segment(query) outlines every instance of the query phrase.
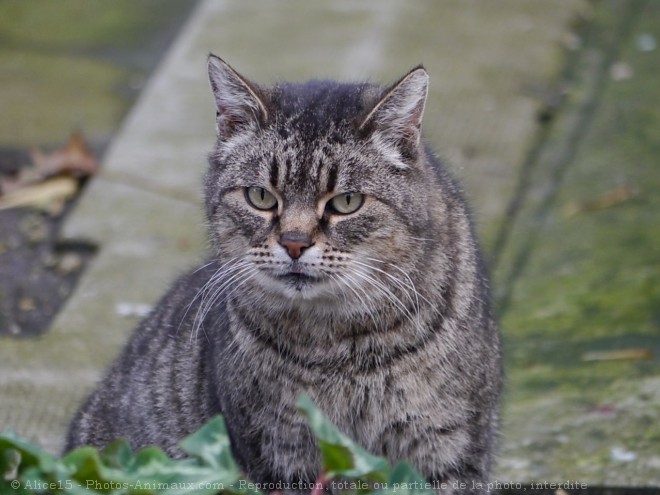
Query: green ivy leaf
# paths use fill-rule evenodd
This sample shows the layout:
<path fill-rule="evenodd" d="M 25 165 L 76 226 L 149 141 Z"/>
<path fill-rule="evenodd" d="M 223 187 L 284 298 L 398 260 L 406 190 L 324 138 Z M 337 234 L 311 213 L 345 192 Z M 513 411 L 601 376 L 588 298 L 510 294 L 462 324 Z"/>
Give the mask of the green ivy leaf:
<path fill-rule="evenodd" d="M 82 447 L 67 454 L 62 460 L 66 470 L 78 480 L 96 480 L 106 478 L 108 473 L 104 472 L 104 467 L 100 458 L 99 452 L 93 447 Z"/>
<path fill-rule="evenodd" d="M 115 441 L 102 452 L 92 447 L 82 447 L 59 459 L 13 434 L 0 434 L 0 492 L 15 495 L 33 495 L 44 491 L 34 486 L 55 486 L 51 493 L 71 495 L 109 494 L 114 495 L 214 495 L 218 493 L 238 495 L 261 495 L 252 484 L 241 484 L 239 468 L 231 455 L 230 442 L 224 422 L 219 416 L 184 440 L 180 447 L 192 457 L 181 460 L 173 460 L 157 447 L 150 447 L 134 453 L 126 441 Z M 319 444 L 324 463 L 323 480 L 355 480 L 356 488 L 350 488 L 356 493 L 368 493 L 373 482 L 380 483 L 379 495 L 431 495 L 433 492 L 422 476 L 408 463 L 399 463 L 392 471 L 386 460 L 369 453 L 340 432 L 324 416 L 308 397 L 302 395 L 297 402 L 298 409 L 306 416 Z M 20 486 L 15 489 L 10 482 L 20 480 Z"/>
<path fill-rule="evenodd" d="M 231 451 L 229 438 L 225 423 L 222 417 L 219 416 L 214 418 L 197 431 L 183 440 L 180 444 L 182 449 L 187 453 L 200 459 L 209 465 L 223 470 L 229 473 L 235 473 L 237 479 L 239 475 L 239 469 L 233 458 Z"/>
<path fill-rule="evenodd" d="M 20 459 L 20 466 L 24 468 L 33 466 L 44 471 L 52 471 L 56 462 L 56 458 L 42 449 L 23 440 L 11 432 L 0 435 L 0 450 L 3 454 L 0 458 L 0 470 L 3 475 L 7 469 L 11 468 L 10 464 L 12 463 L 13 454 L 7 454 L 7 451 L 11 451 L 18 452 Z"/>
<path fill-rule="evenodd" d="M 172 460 L 160 448 L 154 447 L 144 448 L 134 455 L 127 443 L 117 442 L 112 444 L 100 455 L 94 448 L 84 447 L 68 454 L 63 460 L 69 468 L 75 487 L 65 493 L 72 495 L 77 495 L 86 491 L 78 492 L 80 486 L 96 488 L 105 494 L 106 487 L 112 487 L 108 492 L 114 495 L 125 494 L 200 495 L 212 495 L 234 483 L 238 474 L 221 469 L 216 465 L 210 465 L 199 459 Z"/>
<path fill-rule="evenodd" d="M 101 455 L 102 461 L 108 466 L 112 468 L 126 470 L 135 462 L 135 456 L 128 441 L 122 439 L 114 442 L 107 446 L 103 451 Z"/>
<path fill-rule="evenodd" d="M 32 495 L 32 492 L 28 491 L 22 484 L 18 487 L 14 487 L 11 483 L 16 480 L 5 480 L 0 477 L 0 493 L 4 494 L 19 495 Z"/>
<path fill-rule="evenodd" d="M 307 417 L 310 427 L 318 441 L 326 473 L 327 479 L 346 478 L 359 478 L 372 481 L 386 482 L 390 469 L 388 462 L 382 458 L 371 454 L 343 434 L 328 420 L 307 395 L 301 395 L 296 402 L 299 411 Z"/>
<path fill-rule="evenodd" d="M 386 492 L 395 493 L 398 495 L 435 495 L 432 484 L 427 481 L 412 465 L 406 462 L 398 462 L 391 472 L 387 482 L 387 488 Z"/>

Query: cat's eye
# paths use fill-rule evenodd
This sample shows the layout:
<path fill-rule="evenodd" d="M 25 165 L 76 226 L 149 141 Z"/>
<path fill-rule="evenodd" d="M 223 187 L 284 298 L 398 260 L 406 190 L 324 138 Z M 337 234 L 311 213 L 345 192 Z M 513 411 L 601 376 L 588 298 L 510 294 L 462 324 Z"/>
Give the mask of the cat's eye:
<path fill-rule="evenodd" d="M 364 201 L 364 195 L 357 193 L 345 193 L 333 197 L 328 203 L 331 211 L 335 213 L 344 214 L 351 214 L 358 210 L 362 205 Z"/>
<path fill-rule="evenodd" d="M 270 210 L 277 206 L 277 200 L 274 195 L 265 189 L 260 187 L 249 187 L 245 189 L 245 195 L 248 202 L 253 207 L 260 210 Z"/>

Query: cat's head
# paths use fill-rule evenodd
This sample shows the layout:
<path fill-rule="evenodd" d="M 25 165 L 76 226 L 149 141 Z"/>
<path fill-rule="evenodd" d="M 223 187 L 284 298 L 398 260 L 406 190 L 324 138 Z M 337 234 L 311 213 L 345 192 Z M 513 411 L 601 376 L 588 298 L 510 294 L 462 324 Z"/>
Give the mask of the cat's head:
<path fill-rule="evenodd" d="M 349 304 L 359 308 L 361 302 L 373 308 L 384 301 L 405 305 L 413 293 L 411 273 L 423 270 L 430 224 L 429 201 L 435 187 L 421 140 L 421 125 L 428 87 L 428 75 L 422 66 L 414 69 L 390 87 L 322 81 L 261 87 L 245 79 L 218 57 L 211 55 L 208 61 L 209 76 L 215 100 L 217 138 L 205 184 L 207 214 L 213 246 L 232 285 L 244 285 L 275 300 L 299 304 Z"/>

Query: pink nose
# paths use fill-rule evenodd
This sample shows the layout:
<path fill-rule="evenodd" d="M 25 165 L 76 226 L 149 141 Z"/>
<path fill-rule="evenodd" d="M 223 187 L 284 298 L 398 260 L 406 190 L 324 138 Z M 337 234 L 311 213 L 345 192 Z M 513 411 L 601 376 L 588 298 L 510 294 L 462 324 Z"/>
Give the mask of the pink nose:
<path fill-rule="evenodd" d="M 285 248 L 292 259 L 297 260 L 302 254 L 304 250 L 313 245 L 311 238 L 306 234 L 298 232 L 286 232 L 281 235 L 279 242 L 279 244 Z"/>

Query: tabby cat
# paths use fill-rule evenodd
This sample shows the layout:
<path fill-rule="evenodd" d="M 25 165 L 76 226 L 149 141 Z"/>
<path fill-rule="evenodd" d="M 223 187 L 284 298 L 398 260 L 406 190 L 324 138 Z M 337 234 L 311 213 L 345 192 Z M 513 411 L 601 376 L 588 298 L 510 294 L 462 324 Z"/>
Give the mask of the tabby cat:
<path fill-rule="evenodd" d="M 429 78 L 421 65 L 390 87 L 321 81 L 260 87 L 237 73 L 219 57 L 209 55 L 208 67 L 217 113 L 217 140 L 205 180 L 205 203 L 212 250 L 206 263 L 179 279 L 135 332 L 122 354 L 73 420 L 67 449 L 86 444 L 102 446 L 121 436 L 137 448 L 156 443 L 173 456 L 183 456 L 176 443 L 217 414 L 224 415 L 237 461 L 252 480 L 261 483 L 314 481 L 319 473 L 319 453 L 308 428 L 294 404 L 300 393 L 307 393 L 337 427 L 368 450 L 391 460 L 409 459 L 428 479 L 448 483 L 448 492 L 470 492 L 473 482 L 488 481 L 496 441 L 501 383 L 500 336 L 490 312 L 487 280 L 462 191 L 420 139 Z M 455 481 L 467 482 L 466 490 L 451 488 Z"/>

